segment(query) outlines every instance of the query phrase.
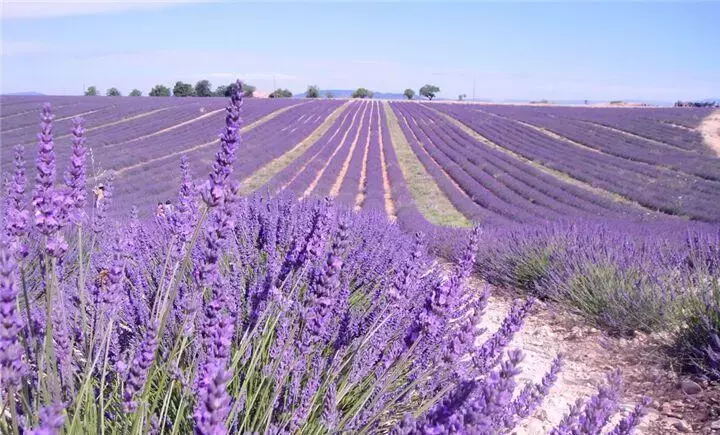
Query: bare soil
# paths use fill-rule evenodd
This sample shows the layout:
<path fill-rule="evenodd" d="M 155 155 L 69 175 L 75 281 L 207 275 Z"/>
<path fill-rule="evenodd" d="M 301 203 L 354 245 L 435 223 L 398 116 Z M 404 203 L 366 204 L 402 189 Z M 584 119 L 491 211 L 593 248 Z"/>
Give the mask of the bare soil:
<path fill-rule="evenodd" d="M 547 433 L 557 425 L 572 404 L 578 399 L 586 399 L 595 394 L 597 385 L 604 383 L 606 374 L 620 368 L 624 383 L 622 410 L 612 421 L 613 425 L 645 396 L 653 400 L 638 432 L 644 434 L 693 433 L 720 433 L 720 386 L 681 376 L 671 368 L 663 349 L 669 344 L 669 337 L 658 334 L 638 334 L 631 339 L 612 337 L 588 324 L 580 317 L 551 305 L 537 302 L 521 331 L 516 334 L 508 349 L 520 348 L 525 354 L 519 379 L 520 386 L 529 381 L 539 383 L 558 353 L 563 353 L 565 362 L 557 381 L 541 407 L 513 433 L 530 434 Z M 483 317 L 482 327 L 487 328 L 484 337 L 494 332 L 500 325 L 518 294 L 492 287 L 490 301 Z M 687 395 L 680 386 L 682 381 L 695 383 L 701 391 Z M 477 289 L 486 284 L 474 278 L 470 284 Z"/>
<path fill-rule="evenodd" d="M 709 147 L 720 157 L 720 110 L 716 110 L 703 120 L 698 129 L 701 134 L 706 145 Z"/>

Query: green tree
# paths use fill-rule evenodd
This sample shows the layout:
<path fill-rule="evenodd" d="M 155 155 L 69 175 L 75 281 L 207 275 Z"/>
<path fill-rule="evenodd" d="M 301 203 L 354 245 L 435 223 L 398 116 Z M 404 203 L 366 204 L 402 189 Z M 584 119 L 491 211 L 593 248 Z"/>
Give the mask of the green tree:
<path fill-rule="evenodd" d="M 213 96 L 213 93 L 211 83 L 207 80 L 201 80 L 196 83 L 194 90 L 195 95 L 202 97 L 209 97 Z"/>
<path fill-rule="evenodd" d="M 243 92 L 244 96 L 250 98 L 254 97 L 254 92 L 256 91 L 256 87 L 255 86 L 243 83 Z"/>
<path fill-rule="evenodd" d="M 403 94 L 408 100 L 412 100 L 415 95 L 415 93 L 413 89 L 408 88 L 407 90 L 406 88 Z"/>
<path fill-rule="evenodd" d="M 129 96 L 136 97 L 142 96 L 142 92 L 141 91 L 137 89 L 133 89 L 130 93 Z"/>
<path fill-rule="evenodd" d="M 121 95 L 120 91 L 116 88 L 115 87 L 111 87 L 111 88 L 107 90 L 106 95 L 112 97 L 121 96 Z"/>
<path fill-rule="evenodd" d="M 171 95 L 171 90 L 167 87 L 163 85 L 155 85 L 157 86 L 153 87 L 149 93 L 149 96 L 154 97 L 167 97 Z"/>
<path fill-rule="evenodd" d="M 436 96 L 436 94 L 440 92 L 440 88 L 434 85 L 426 84 L 419 90 L 419 94 L 431 100 Z"/>
<path fill-rule="evenodd" d="M 290 98 L 293 96 L 292 92 L 287 89 L 282 89 L 278 88 L 269 95 L 269 98 Z"/>
<path fill-rule="evenodd" d="M 96 96 L 98 95 L 98 91 L 96 87 L 97 86 L 91 86 L 87 88 L 85 92 L 85 96 Z"/>
<path fill-rule="evenodd" d="M 316 85 L 309 85 L 305 95 L 306 98 L 319 98 L 320 96 L 320 90 L 318 86 Z"/>
<path fill-rule="evenodd" d="M 459 94 L 458 97 L 458 101 L 464 101 L 467 97 L 467 95 L 465 94 Z"/>
<path fill-rule="evenodd" d="M 365 88 L 359 88 L 352 94 L 352 98 L 372 98 L 373 94 L 371 91 Z"/>
<path fill-rule="evenodd" d="M 332 99 L 334 98 L 334 94 L 332 92 L 328 91 L 327 93 L 326 91 L 325 97 L 328 99 Z"/>
<path fill-rule="evenodd" d="M 221 85 L 216 88 L 214 92 L 214 96 L 219 97 L 221 97 L 230 96 L 225 93 L 229 94 L 229 90 L 228 92 L 229 87 L 224 85 Z"/>
<path fill-rule="evenodd" d="M 173 96 L 178 97 L 183 97 L 194 96 L 195 94 L 193 86 L 191 84 L 182 82 L 183 81 L 177 81 L 173 89 Z"/>

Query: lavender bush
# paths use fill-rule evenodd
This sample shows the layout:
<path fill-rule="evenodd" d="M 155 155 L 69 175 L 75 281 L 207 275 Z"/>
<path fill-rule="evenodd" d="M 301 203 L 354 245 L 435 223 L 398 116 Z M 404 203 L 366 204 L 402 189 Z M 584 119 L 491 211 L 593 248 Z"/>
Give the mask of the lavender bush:
<path fill-rule="evenodd" d="M 102 433 L 323 433 L 354 432 L 435 433 L 505 433 L 539 406 L 552 387 L 562 363 L 559 357 L 539 385 L 527 385 L 514 395 L 522 352 L 506 349 L 533 302 L 517 303 L 499 330 L 478 346 L 479 324 L 488 292 L 474 292 L 465 283 L 474 266 L 481 234 L 475 228 L 449 273 L 435 264 L 425 250 L 422 234 L 410 237 L 378 214 L 356 214 L 327 200 L 298 201 L 290 197 L 240 197 L 231 173 L 238 156 L 242 87 L 238 81 L 226 111 L 226 124 L 209 180 L 200 184 L 191 180 L 188 160 L 181 161 L 183 180 L 174 206 L 152 220 L 141 220 L 133 209 L 123 221 L 108 220 L 113 186 L 107 181 L 91 190 L 96 197 L 88 202 L 83 121 L 74 121 L 72 159 L 64 186 L 57 183 L 51 107 L 44 107 L 38 146 L 37 175 L 31 204 L 27 203 L 22 147 L 17 149 L 14 175 L 8 178 L 0 247 L 0 432 L 13 434 Z M 619 387 L 615 381 L 562 422 L 559 433 L 597 433 L 617 407 Z M 622 422 L 625 434 L 637 424 L 640 408 Z"/>

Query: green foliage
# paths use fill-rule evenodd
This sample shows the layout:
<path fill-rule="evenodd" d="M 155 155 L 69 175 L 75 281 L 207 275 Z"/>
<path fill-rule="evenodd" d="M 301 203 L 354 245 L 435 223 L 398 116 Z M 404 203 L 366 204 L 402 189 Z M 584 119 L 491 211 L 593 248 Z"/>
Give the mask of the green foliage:
<path fill-rule="evenodd" d="M 254 97 L 254 92 L 256 91 L 256 87 L 252 85 L 244 83 L 243 84 L 243 88 L 244 96 L 246 97 L 250 97 L 250 98 Z M 230 96 L 229 94 L 225 96 Z"/>
<path fill-rule="evenodd" d="M 308 98 L 319 98 L 320 96 L 320 90 L 318 86 L 316 85 L 309 85 L 305 95 L 307 99 Z"/>
<path fill-rule="evenodd" d="M 133 89 L 130 93 L 129 96 L 135 97 L 142 96 L 142 92 L 141 91 L 137 89 Z"/>
<path fill-rule="evenodd" d="M 412 100 L 414 98 L 415 94 L 414 90 L 409 88 L 408 88 L 406 89 L 405 89 L 403 94 L 408 100 Z"/>
<path fill-rule="evenodd" d="M 203 97 L 210 97 L 214 95 L 212 89 L 211 83 L 207 80 L 202 80 L 197 82 L 194 88 L 194 92 L 196 96 Z"/>
<path fill-rule="evenodd" d="M 121 93 L 117 88 L 113 87 L 109 89 L 108 88 L 106 95 L 109 96 L 113 97 L 117 96 L 121 96 Z"/>
<path fill-rule="evenodd" d="M 293 96 L 292 92 L 287 89 L 282 89 L 278 88 L 269 95 L 269 98 L 290 98 Z"/>
<path fill-rule="evenodd" d="M 373 97 L 373 93 L 369 90 L 365 88 L 359 88 L 352 94 L 352 98 L 371 98 Z"/>
<path fill-rule="evenodd" d="M 217 87 L 213 93 L 215 97 L 224 97 L 229 95 L 230 93 L 229 88 L 230 90 L 229 86 L 221 85 Z"/>
<path fill-rule="evenodd" d="M 163 85 L 155 85 L 157 86 L 153 87 L 149 93 L 149 96 L 154 97 L 166 97 L 171 95 L 171 90 L 167 87 Z"/>
<path fill-rule="evenodd" d="M 419 93 L 422 96 L 427 98 L 431 101 L 434 97 L 435 99 L 436 94 L 440 92 L 440 88 L 434 85 L 428 84 L 427 84 L 420 88 Z"/>
<path fill-rule="evenodd" d="M 85 96 L 96 96 L 98 95 L 98 91 L 96 87 L 97 86 L 91 86 L 87 88 L 85 92 Z"/>
<path fill-rule="evenodd" d="M 177 81 L 173 89 L 173 96 L 178 97 L 182 97 L 195 96 L 195 91 L 192 85 L 188 83 L 185 83 L 181 81 Z"/>

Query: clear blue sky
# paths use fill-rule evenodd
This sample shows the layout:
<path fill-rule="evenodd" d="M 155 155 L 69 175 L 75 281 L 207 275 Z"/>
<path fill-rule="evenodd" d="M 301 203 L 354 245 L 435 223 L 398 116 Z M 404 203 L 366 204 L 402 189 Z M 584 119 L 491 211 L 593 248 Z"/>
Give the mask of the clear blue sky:
<path fill-rule="evenodd" d="M 497 99 L 633 99 L 666 100 L 720 97 L 720 2 L 630 3 L 446 3 L 216 3 L 137 2 L 115 3 L 92 1 L 86 4 L 54 2 L 36 3 L 5 1 L 2 8 L 2 92 L 36 91 L 51 94 L 77 94 L 86 85 L 97 85 L 102 91 L 114 85 L 126 94 L 135 86 L 145 93 L 156 83 L 171 85 L 178 80 L 194 82 L 207 77 L 214 85 L 230 82 L 236 75 L 264 90 L 271 90 L 273 83 L 299 93 L 312 83 L 324 89 L 348 89 L 363 86 L 378 91 L 400 92 L 407 87 L 416 89 L 427 82 L 439 85 L 445 98 L 455 98 L 459 93 L 472 94 L 474 79 L 477 97 Z"/>

